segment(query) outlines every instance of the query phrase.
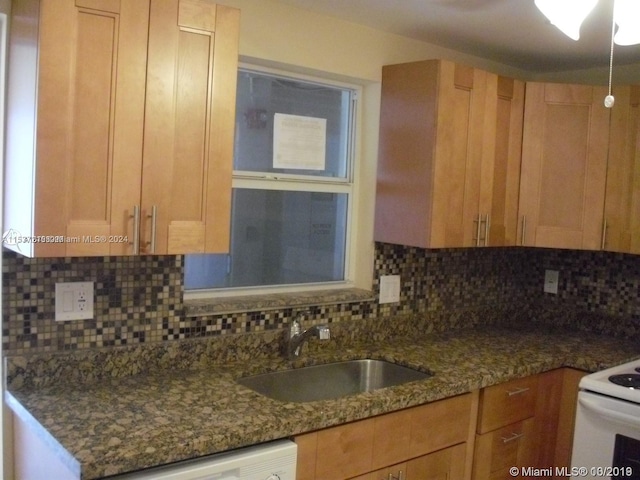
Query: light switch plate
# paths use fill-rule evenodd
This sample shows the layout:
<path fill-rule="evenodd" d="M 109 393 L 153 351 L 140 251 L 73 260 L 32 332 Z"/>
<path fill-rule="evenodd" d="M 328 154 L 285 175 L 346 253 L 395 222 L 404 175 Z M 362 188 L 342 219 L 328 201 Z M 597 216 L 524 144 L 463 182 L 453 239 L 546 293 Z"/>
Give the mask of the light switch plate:
<path fill-rule="evenodd" d="M 544 289 L 545 293 L 557 294 L 558 292 L 559 271 L 553 270 L 545 270 Z"/>
<path fill-rule="evenodd" d="M 380 277 L 380 289 L 379 302 L 380 304 L 389 303 L 396 303 L 400 301 L 400 275 L 384 275 Z"/>
<path fill-rule="evenodd" d="M 63 282 L 55 284 L 55 320 L 60 321 L 90 319 L 94 317 L 94 282 Z"/>

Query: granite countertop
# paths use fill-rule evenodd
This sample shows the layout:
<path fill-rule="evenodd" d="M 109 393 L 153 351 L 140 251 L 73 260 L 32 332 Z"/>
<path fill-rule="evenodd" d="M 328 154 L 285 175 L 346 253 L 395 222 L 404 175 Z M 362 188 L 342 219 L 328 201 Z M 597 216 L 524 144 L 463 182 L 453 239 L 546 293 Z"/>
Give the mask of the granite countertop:
<path fill-rule="evenodd" d="M 92 479 L 177 461 L 298 434 L 441 399 L 517 378 L 561 367 L 571 367 L 588 371 L 596 371 L 640 357 L 640 346 L 631 341 L 585 333 L 548 333 L 489 327 L 428 334 L 416 339 L 405 337 L 371 344 L 319 347 L 298 363 L 317 363 L 364 358 L 383 359 L 431 372 L 433 376 L 425 380 L 333 400 L 304 403 L 285 403 L 267 398 L 237 384 L 234 379 L 243 376 L 292 367 L 291 363 L 279 357 L 261 358 L 232 363 L 160 370 L 91 382 L 63 383 L 37 387 L 26 385 L 9 386 L 6 396 L 8 403 L 21 418 L 31 424 L 67 464 L 85 479 Z"/>

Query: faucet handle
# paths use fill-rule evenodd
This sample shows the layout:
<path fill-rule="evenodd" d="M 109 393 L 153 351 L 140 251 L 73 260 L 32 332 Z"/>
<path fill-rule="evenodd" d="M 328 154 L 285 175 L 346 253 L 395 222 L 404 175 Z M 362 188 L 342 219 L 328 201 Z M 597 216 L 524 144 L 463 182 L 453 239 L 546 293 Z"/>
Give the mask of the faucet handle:
<path fill-rule="evenodd" d="M 298 317 L 297 317 L 292 320 L 292 321 L 289 327 L 289 337 L 292 338 L 295 336 L 300 335 L 302 332 L 302 328 L 301 323 Z"/>
<path fill-rule="evenodd" d="M 326 325 L 320 325 L 316 328 L 318 328 L 318 338 L 321 340 L 329 340 L 331 336 L 329 327 Z"/>

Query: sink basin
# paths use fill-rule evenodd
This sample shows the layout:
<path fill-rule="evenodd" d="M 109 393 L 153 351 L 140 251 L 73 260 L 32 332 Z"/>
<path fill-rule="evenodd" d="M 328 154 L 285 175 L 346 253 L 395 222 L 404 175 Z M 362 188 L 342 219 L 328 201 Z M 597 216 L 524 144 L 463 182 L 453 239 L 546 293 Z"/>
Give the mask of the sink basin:
<path fill-rule="evenodd" d="M 268 397 L 285 402 L 303 402 L 332 399 L 428 378 L 432 375 L 417 370 L 381 360 L 364 359 L 333 363 L 274 372 L 237 379 L 238 383 Z"/>

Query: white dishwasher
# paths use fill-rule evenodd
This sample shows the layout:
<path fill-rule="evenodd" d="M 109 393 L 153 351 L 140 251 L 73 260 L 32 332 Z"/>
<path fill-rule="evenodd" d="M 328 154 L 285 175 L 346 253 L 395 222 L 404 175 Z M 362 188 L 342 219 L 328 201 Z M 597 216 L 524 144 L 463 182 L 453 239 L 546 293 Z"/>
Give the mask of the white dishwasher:
<path fill-rule="evenodd" d="M 279 440 L 273 442 L 239 449 L 209 456 L 117 476 L 109 478 L 113 480 L 295 480 L 296 474 L 297 444 L 289 440 Z"/>

